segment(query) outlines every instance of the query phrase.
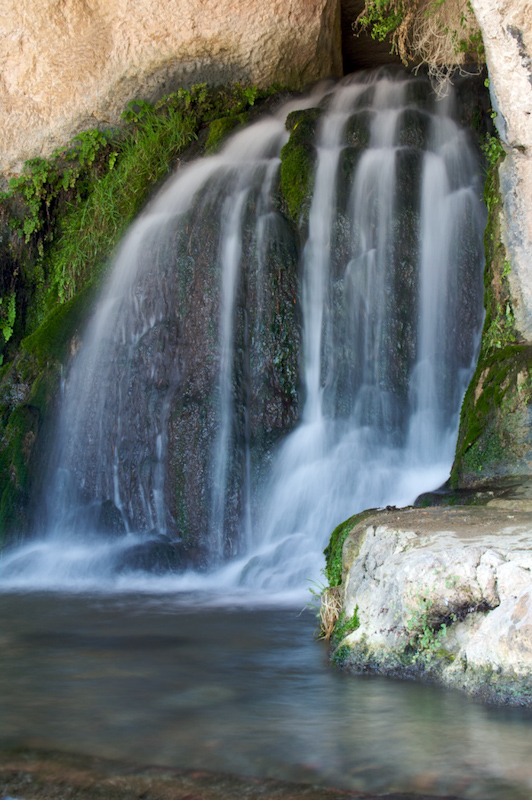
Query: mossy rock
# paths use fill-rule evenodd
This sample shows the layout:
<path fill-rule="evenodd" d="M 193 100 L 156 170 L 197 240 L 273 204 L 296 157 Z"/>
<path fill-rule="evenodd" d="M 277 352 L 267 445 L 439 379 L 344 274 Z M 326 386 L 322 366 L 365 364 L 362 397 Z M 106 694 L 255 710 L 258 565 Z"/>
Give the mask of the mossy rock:
<path fill-rule="evenodd" d="M 459 487 L 471 487 L 496 478 L 529 474 L 532 470 L 532 346 L 510 345 L 479 363 L 476 373 L 464 400 L 462 412 L 462 421 L 451 479 L 451 485 Z"/>
<path fill-rule="evenodd" d="M 326 562 L 325 573 L 330 587 L 339 586 L 342 582 L 342 571 L 343 567 L 342 558 L 342 554 L 344 542 L 355 526 L 362 522 L 367 518 L 375 513 L 375 509 L 369 509 L 356 514 L 336 527 L 332 533 L 328 544 L 324 551 Z"/>
<path fill-rule="evenodd" d="M 244 126 L 248 121 L 248 113 L 243 113 L 233 116 L 220 118 L 212 121 L 209 125 L 208 137 L 205 146 L 205 153 L 210 154 L 218 150 L 225 141 L 228 136 L 238 127 Z"/>
<path fill-rule="evenodd" d="M 36 331 L 21 341 L 21 345 L 24 352 L 35 357 L 42 362 L 53 358 L 62 363 L 67 359 L 73 337 L 83 326 L 89 313 L 93 306 L 96 292 L 96 284 L 92 282 L 68 302 L 55 308 L 46 318 Z"/>
<path fill-rule="evenodd" d="M 423 76 L 416 80 L 412 80 L 407 83 L 406 90 L 406 102 L 411 105 L 431 111 L 433 110 L 437 97 L 430 81 L 427 81 Z"/>
<path fill-rule="evenodd" d="M 364 109 L 357 112 L 351 116 L 346 126 L 345 137 L 348 146 L 363 149 L 369 144 L 372 115 L 369 110 Z"/>
<path fill-rule="evenodd" d="M 81 325 L 93 303 L 94 293 L 90 286 L 68 303 L 55 309 L 38 329 L 22 342 L 23 353 L 3 372 L 0 390 L 2 396 L 1 411 L 3 422 L 3 434 L 0 446 L 0 484 L 3 488 L 0 499 L 0 540 L 12 540 L 28 530 L 31 520 L 31 499 L 37 475 L 41 455 L 45 447 L 43 427 L 51 415 L 50 411 L 58 394 L 61 365 L 68 357 L 73 336 Z"/>
<path fill-rule="evenodd" d="M 424 151 L 427 147 L 429 141 L 431 130 L 431 119 L 429 115 L 416 109 L 406 109 L 400 119 L 398 136 L 400 145 L 403 146 L 419 149 Z"/>
<path fill-rule="evenodd" d="M 314 108 L 301 111 L 295 111 L 288 115 L 286 122 L 286 127 L 290 134 L 289 140 L 281 151 L 280 188 L 282 197 L 281 206 L 287 217 L 298 226 L 308 219 L 310 204 L 314 183 L 314 177 L 316 158 L 316 150 L 314 145 L 316 128 L 322 113 L 321 109 Z"/>
<path fill-rule="evenodd" d="M 0 450 L 0 480 L 3 487 L 0 503 L 0 538 L 7 534 L 11 534 L 19 528 L 24 527 L 25 515 L 29 490 L 30 461 L 39 425 L 39 411 L 29 404 L 23 404 L 16 407 L 11 414 L 4 432 L 2 446 Z"/>

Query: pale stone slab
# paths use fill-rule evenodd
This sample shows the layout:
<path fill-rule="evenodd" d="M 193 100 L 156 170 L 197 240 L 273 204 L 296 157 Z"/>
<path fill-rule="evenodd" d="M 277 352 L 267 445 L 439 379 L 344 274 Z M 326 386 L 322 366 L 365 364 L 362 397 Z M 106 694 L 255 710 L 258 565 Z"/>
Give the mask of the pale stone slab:
<path fill-rule="evenodd" d="M 377 512 L 354 527 L 344 543 L 344 577 L 342 585 L 342 601 L 346 617 L 351 617 L 356 609 L 361 626 L 340 643 L 349 648 L 345 662 L 356 669 L 428 676 L 491 700 L 532 704 L 532 512 L 520 509 L 518 500 L 510 508 L 471 507 L 394 510 Z"/>

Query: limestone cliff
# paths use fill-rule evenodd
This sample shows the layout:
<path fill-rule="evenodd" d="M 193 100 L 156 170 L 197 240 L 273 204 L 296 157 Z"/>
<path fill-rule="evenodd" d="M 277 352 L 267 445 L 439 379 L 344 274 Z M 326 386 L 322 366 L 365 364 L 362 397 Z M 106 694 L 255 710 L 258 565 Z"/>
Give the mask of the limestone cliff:
<path fill-rule="evenodd" d="M 84 129 L 117 124 L 127 101 L 139 97 L 149 99 L 197 82 L 221 83 L 238 82 L 268 86 L 276 82 L 295 89 L 322 77 L 341 73 L 339 0 L 215 0 L 93 0 L 4 0 L 0 37 L 0 106 L 3 110 L 0 125 L 0 172 L 19 171 L 24 160 L 37 155 L 46 155 Z"/>
<path fill-rule="evenodd" d="M 510 279 L 518 330 L 527 341 L 532 341 L 532 3 L 519 0 L 507 0 L 501 3 L 496 0 L 472 0 L 473 7 L 481 28 L 490 80 L 490 91 L 497 116 L 495 122 L 507 150 L 507 156 L 500 171 L 503 200 L 503 237 L 512 265 Z"/>

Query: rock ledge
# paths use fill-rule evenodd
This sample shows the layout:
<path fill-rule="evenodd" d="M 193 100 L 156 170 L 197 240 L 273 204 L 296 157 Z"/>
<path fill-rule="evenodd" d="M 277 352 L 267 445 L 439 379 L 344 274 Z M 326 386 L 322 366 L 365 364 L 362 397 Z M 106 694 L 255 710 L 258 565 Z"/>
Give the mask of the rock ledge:
<path fill-rule="evenodd" d="M 487 701 L 532 706 L 532 500 L 493 499 L 484 507 L 439 508 L 378 511 L 356 523 L 344 542 L 341 598 L 345 618 L 351 618 L 357 609 L 359 627 L 341 641 L 333 657 L 337 663 L 357 671 L 374 671 L 389 674 L 438 680 L 451 687 L 462 689 Z"/>

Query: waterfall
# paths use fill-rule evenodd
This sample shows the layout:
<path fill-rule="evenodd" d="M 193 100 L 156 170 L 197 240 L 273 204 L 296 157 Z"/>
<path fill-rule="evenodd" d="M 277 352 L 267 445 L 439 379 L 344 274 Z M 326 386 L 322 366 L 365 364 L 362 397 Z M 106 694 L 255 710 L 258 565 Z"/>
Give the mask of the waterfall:
<path fill-rule="evenodd" d="M 126 235 L 67 377 L 46 494 L 35 537 L 3 558 L 2 577 L 10 585 L 57 586 L 131 585 L 127 581 L 164 580 L 164 586 L 191 585 L 191 575 L 210 585 L 225 583 L 271 592 L 304 585 L 320 572 L 323 548 L 333 527 L 362 508 L 411 504 L 417 495 L 444 483 L 452 465 L 461 401 L 474 367 L 482 318 L 482 209 L 475 157 L 465 133 L 453 118 L 452 100 L 436 101 L 426 80 L 387 72 L 350 77 L 335 85 L 326 83 L 233 136 L 220 153 L 180 168 Z M 282 213 L 278 192 L 281 150 L 288 140 L 287 115 L 318 108 L 314 145 L 315 169 L 308 217 L 297 232 Z"/>

